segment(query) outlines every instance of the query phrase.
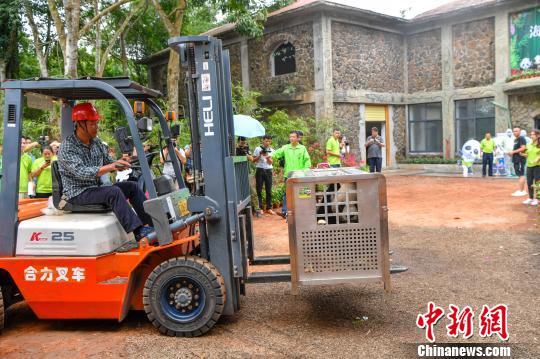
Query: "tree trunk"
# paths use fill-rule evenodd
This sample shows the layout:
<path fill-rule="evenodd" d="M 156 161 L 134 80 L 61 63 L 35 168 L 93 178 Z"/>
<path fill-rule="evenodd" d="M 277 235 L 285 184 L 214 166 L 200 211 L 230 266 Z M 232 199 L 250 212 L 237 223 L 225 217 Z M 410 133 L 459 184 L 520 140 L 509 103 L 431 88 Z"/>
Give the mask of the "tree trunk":
<path fill-rule="evenodd" d="M 179 84 L 180 67 L 179 54 L 175 51 L 171 50 L 168 63 L 167 76 L 167 96 L 168 110 L 178 112 L 179 102 L 179 94 L 178 90 Z"/>
<path fill-rule="evenodd" d="M 59 14 L 58 9 L 56 4 L 56 0 L 48 0 L 49 10 L 54 21 L 59 42 L 62 52 L 64 59 L 64 63 L 66 60 L 66 40 L 65 29 L 64 24 Z"/>
<path fill-rule="evenodd" d="M 78 52 L 79 29 L 80 11 L 80 0 L 63 0 L 64 4 L 66 28 L 66 46 L 64 75 L 69 78 L 77 78 Z"/>
<path fill-rule="evenodd" d="M 49 77 L 47 65 L 47 61 L 46 52 L 44 52 L 42 43 L 39 37 L 39 32 L 36 23 L 35 24 L 32 8 L 28 0 L 24 2 L 24 7 L 27 19 L 32 32 L 33 40 L 36 53 L 38 61 L 40 72 L 40 77 Z"/>
<path fill-rule="evenodd" d="M 179 54 L 171 49 L 169 58 L 167 74 L 167 85 L 168 111 L 174 111 L 178 112 L 179 102 L 179 95 L 178 91 L 179 87 L 180 67 Z M 162 20 L 167 30 L 170 37 L 180 36 L 183 20 L 184 13 L 186 6 L 186 0 L 177 0 L 177 5 L 172 14 L 167 15 L 161 6 L 159 0 L 151 0 L 158 14 Z"/>
<path fill-rule="evenodd" d="M 124 77 L 129 75 L 128 70 L 128 60 L 126 50 L 125 36 L 125 32 L 122 32 L 120 36 L 120 49 L 122 68 L 123 73 Z"/>
<path fill-rule="evenodd" d="M 101 56 L 101 39 L 100 24 L 100 20 L 97 20 L 95 25 L 96 27 L 95 34 L 96 32 L 95 45 L 95 68 L 96 76 L 99 71 L 100 62 Z M 99 0 L 94 0 L 94 13 L 97 14 L 99 13 Z"/>
<path fill-rule="evenodd" d="M 0 58 L 0 82 L 2 82 L 6 80 L 6 75 L 7 63 L 4 59 Z"/>

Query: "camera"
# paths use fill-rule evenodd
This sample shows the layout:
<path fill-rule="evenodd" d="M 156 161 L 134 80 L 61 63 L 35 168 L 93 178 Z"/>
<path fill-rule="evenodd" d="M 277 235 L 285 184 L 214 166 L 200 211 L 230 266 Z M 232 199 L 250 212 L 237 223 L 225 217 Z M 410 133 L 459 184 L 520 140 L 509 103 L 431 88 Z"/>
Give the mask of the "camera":
<path fill-rule="evenodd" d="M 49 138 L 49 136 L 43 135 L 39 136 L 39 137 L 37 141 L 40 145 L 42 147 L 48 146 L 50 141 Z"/>
<path fill-rule="evenodd" d="M 271 153 L 271 149 L 269 148 L 261 147 L 261 153 L 262 155 L 266 155 L 270 153 Z"/>

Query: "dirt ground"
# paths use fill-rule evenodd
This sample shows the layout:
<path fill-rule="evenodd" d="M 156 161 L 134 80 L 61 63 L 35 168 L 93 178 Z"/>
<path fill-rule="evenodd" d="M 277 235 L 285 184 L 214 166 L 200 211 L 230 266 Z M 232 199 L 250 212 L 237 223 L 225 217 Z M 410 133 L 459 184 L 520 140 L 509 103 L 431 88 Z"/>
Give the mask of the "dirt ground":
<path fill-rule="evenodd" d="M 232 317 L 222 318 L 213 330 L 203 337 L 188 339 L 160 336 L 142 313 L 131 313 L 123 323 L 108 321 L 38 321 L 23 302 L 8 310 L 8 326 L 0 337 L 0 358 L 14 358 L 31 356 L 48 358 L 99 357 L 177 358 L 270 357 L 401 358 L 414 357 L 414 343 L 425 342 L 424 332 L 415 326 L 416 315 L 425 312 L 429 300 L 446 309 L 449 304 L 470 305 L 478 315 L 483 305 L 508 304 L 510 341 L 515 358 L 540 358 L 539 330 L 540 324 L 539 305 L 540 243 L 539 214 L 536 208 L 523 206 L 520 199 L 509 197 L 515 189 L 515 181 L 412 176 L 389 176 L 388 181 L 388 195 L 390 223 L 390 247 L 394 250 L 393 263 L 408 265 L 410 271 L 392 276 L 393 291 L 386 295 L 379 284 L 312 287 L 303 289 L 298 297 L 291 296 L 289 283 L 247 285 L 248 295 L 242 299 L 242 310 Z M 287 228 L 282 218 L 268 216 L 255 221 L 257 254 L 282 254 L 288 251 Z M 445 323 L 443 319 L 436 327 L 437 342 L 456 341 L 446 338 Z M 475 325 L 475 335 L 469 342 L 497 342 L 497 338 L 481 339 Z"/>

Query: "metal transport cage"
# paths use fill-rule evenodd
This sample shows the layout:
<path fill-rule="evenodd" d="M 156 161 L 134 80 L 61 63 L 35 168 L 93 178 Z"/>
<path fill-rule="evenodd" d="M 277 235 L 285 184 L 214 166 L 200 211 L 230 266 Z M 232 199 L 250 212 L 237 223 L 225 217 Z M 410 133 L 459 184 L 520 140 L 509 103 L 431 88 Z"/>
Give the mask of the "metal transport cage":
<path fill-rule="evenodd" d="M 287 184 L 287 194 L 289 237 L 291 258 L 291 284 L 293 294 L 298 294 L 298 285 L 307 285 L 345 283 L 355 283 L 369 281 L 382 281 L 386 291 L 390 290 L 389 248 L 386 185 L 385 177 L 380 174 L 369 174 L 354 168 L 332 168 L 328 169 L 314 169 L 291 172 Z"/>

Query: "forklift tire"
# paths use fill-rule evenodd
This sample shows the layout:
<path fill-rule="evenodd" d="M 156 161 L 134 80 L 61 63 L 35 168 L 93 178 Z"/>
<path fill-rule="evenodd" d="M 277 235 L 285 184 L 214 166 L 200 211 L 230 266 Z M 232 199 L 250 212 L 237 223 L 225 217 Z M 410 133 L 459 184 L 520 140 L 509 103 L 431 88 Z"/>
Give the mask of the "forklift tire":
<path fill-rule="evenodd" d="M 149 319 L 156 328 L 163 334 L 180 337 L 190 337 L 199 336 L 210 330 L 219 319 L 223 311 L 226 298 L 224 281 L 218 270 L 208 261 L 199 257 L 188 256 L 169 259 L 156 267 L 147 278 L 143 291 L 143 299 L 144 309 Z"/>
<path fill-rule="evenodd" d="M 5 319 L 5 307 L 3 297 L 2 287 L 0 285 L 0 332 L 4 329 Z"/>

